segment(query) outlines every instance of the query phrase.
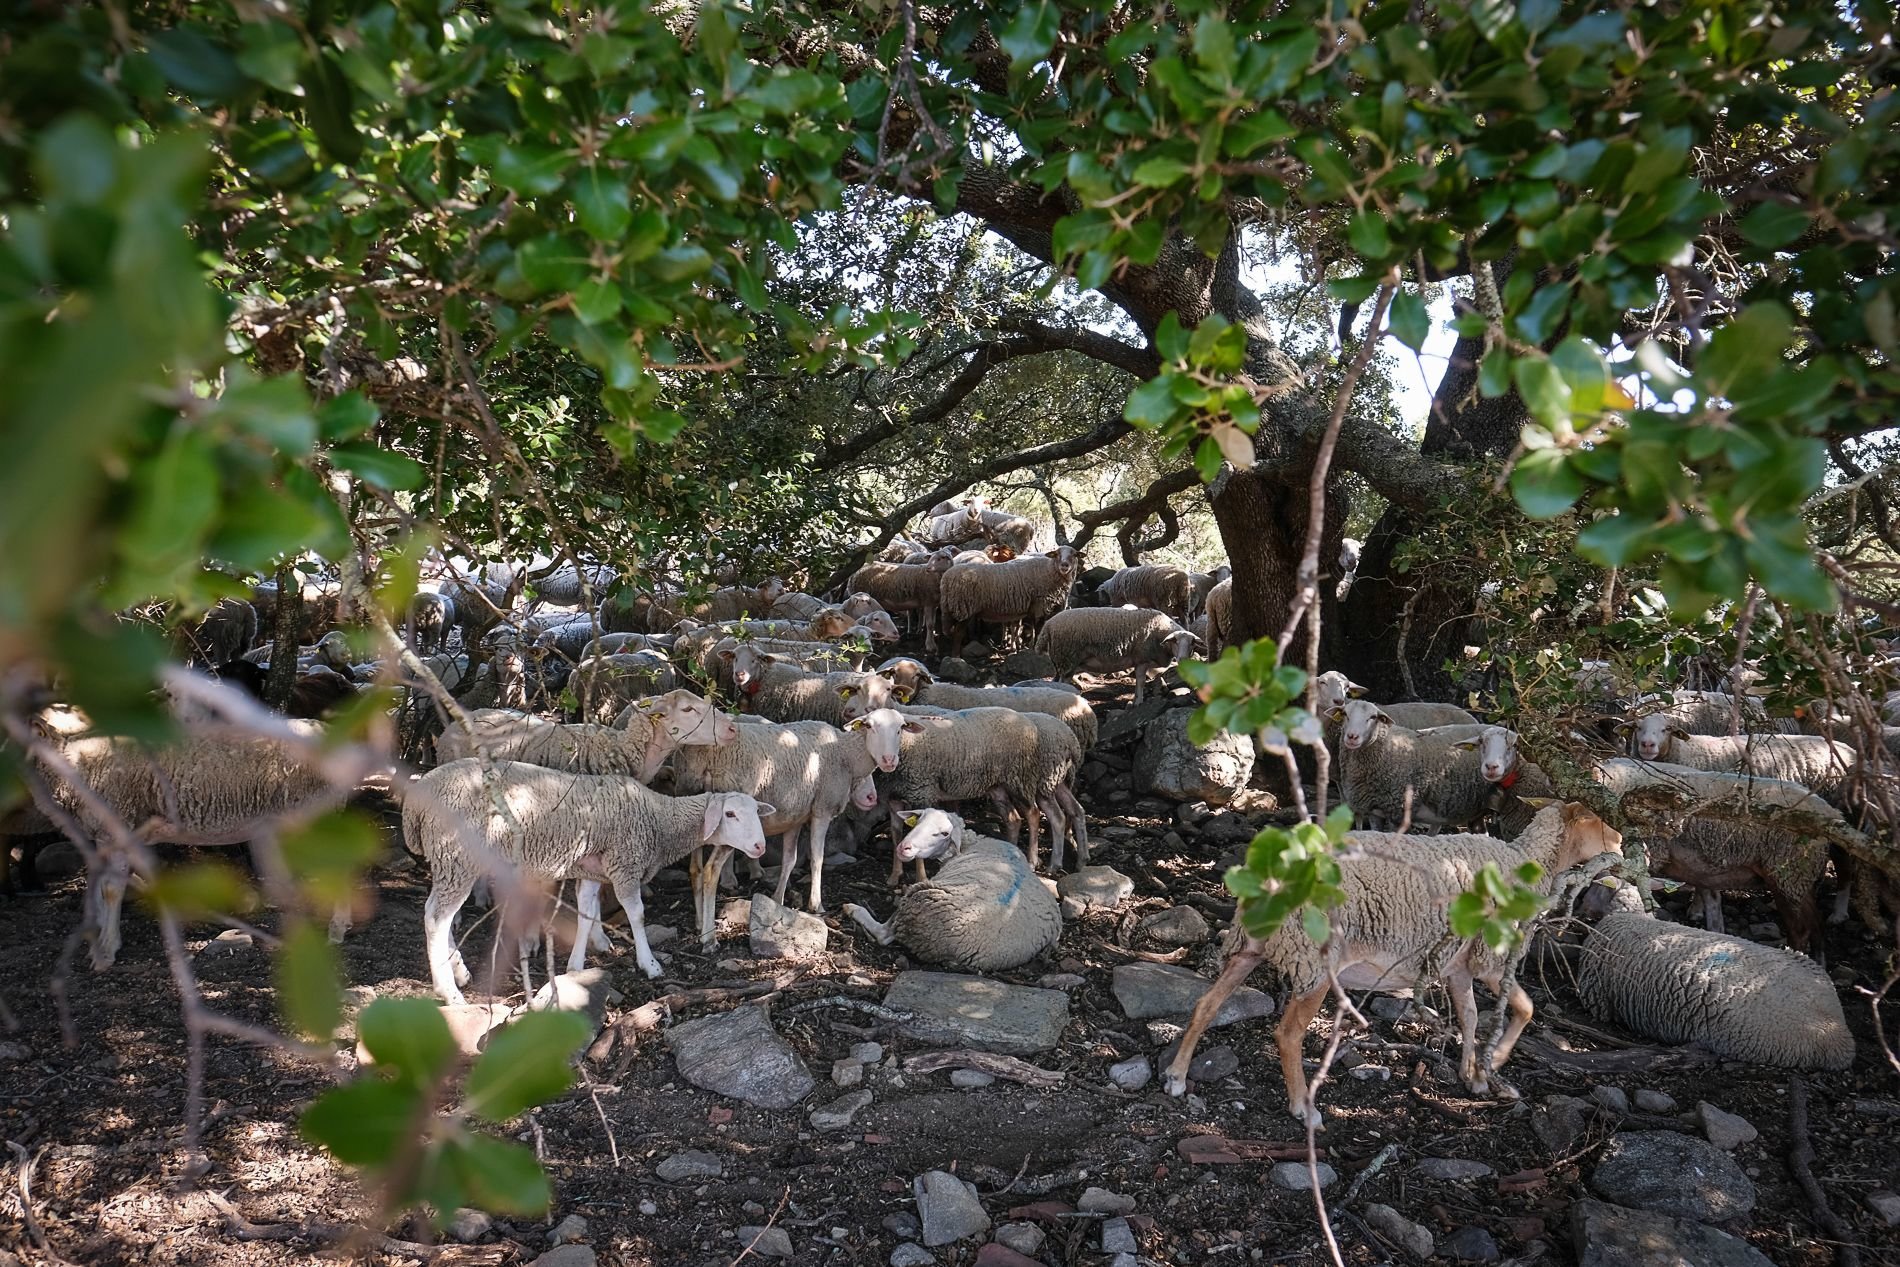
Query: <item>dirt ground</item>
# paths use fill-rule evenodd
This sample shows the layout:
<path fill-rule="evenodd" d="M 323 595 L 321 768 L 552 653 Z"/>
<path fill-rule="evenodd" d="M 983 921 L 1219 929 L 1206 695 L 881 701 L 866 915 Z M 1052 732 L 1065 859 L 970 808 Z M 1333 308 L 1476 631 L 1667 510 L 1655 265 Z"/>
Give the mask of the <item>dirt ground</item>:
<path fill-rule="evenodd" d="M 1192 1136 L 1289 1143 L 1296 1139 L 1264 1019 L 1215 1031 L 1202 1047 L 1233 1046 L 1240 1069 L 1184 1100 L 1112 1087 L 1107 1066 L 1156 1047 L 1143 1024 L 1126 1019 L 1109 989 L 1111 969 L 1152 946 L 1126 940 L 1137 913 L 1192 899 L 1218 905 L 1220 840 L 1192 831 L 1166 842 L 1171 808 L 1097 786 L 1088 790 L 1099 855 L 1137 882 L 1132 903 L 1070 924 L 1055 955 L 1002 977 L 1029 985 L 1050 972 L 1080 973 L 1062 1045 L 1032 1062 L 1067 1076 L 1054 1092 L 1005 1083 L 957 1091 L 943 1072 L 901 1078 L 873 1069 L 874 1102 L 844 1133 L 813 1132 L 806 1113 L 838 1096 L 826 1075 L 853 1044 L 875 1038 L 896 1058 L 922 1050 L 870 1015 L 835 1006 L 792 1012 L 797 1003 L 839 994 L 873 1001 L 907 960 L 836 915 L 845 900 L 887 913 L 892 903 L 877 856 L 826 875 L 833 954 L 776 997 L 773 1018 L 820 1083 L 799 1108 L 765 1112 L 688 1086 L 658 1037 L 646 1039 L 621 1080 L 608 1081 L 617 1057 L 587 1070 L 591 1084 L 536 1112 L 533 1126 L 556 1192 L 549 1222 L 497 1220 L 485 1243 L 442 1249 L 434 1263 L 528 1262 L 546 1248 L 549 1223 L 578 1212 L 601 1263 L 724 1267 L 740 1255 L 735 1229 L 773 1221 L 791 1234 L 795 1263 L 882 1267 L 900 1239 L 883 1222 L 914 1207 L 910 1179 L 929 1168 L 953 1169 L 976 1184 L 993 1219 L 1040 1200 L 1072 1201 L 1090 1184 L 1134 1196 L 1141 1256 L 1158 1264 L 1325 1262 L 1311 1196 L 1271 1186 L 1268 1159 L 1193 1165 L 1178 1146 Z M 15 1016 L 27 1059 L 0 1062 L 0 1136 L 14 1146 L 0 1207 L 0 1241 L 29 1263 L 225 1267 L 312 1261 L 333 1255 L 315 1227 L 363 1217 L 367 1205 L 356 1181 L 295 1135 L 294 1119 L 326 1079 L 308 1065 L 225 1038 L 212 1040 L 206 1077 L 211 1174 L 193 1190 L 178 1190 L 185 1039 L 154 923 L 129 903 L 119 964 L 101 975 L 82 969 L 68 985 L 79 1043 L 62 1047 L 47 981 L 61 943 L 79 917 L 79 884 L 69 878 L 45 894 L 0 899 L 0 998 Z M 1601 1119 L 1561 1158 L 1532 1133 L 1530 1104 L 1603 1085 L 1664 1090 L 1686 1111 L 1704 1099 L 1753 1123 L 1761 1136 L 1736 1154 L 1760 1190 L 1747 1239 L 1780 1265 L 1817 1267 L 1833 1257 L 1789 1168 L 1788 1075 L 1649 1047 L 1589 1021 L 1560 981 L 1532 982 L 1539 1015 L 1508 1071 L 1524 1103 L 1473 1100 L 1452 1077 L 1444 1028 L 1426 1019 L 1378 1020 L 1349 1056 L 1390 1074 L 1337 1076 L 1326 1089 L 1325 1158 L 1341 1175 L 1331 1194 L 1342 1251 L 1350 1264 L 1417 1261 L 1375 1237 L 1360 1217 L 1367 1202 L 1387 1203 L 1440 1235 L 1472 1225 L 1490 1231 L 1506 1260 L 1574 1263 L 1567 1213 L 1612 1125 Z M 1882 1060 L 1862 993 L 1880 967 L 1880 948 L 1862 929 L 1830 928 L 1827 948 L 1861 1052 L 1852 1070 L 1809 1076 L 1815 1171 L 1869 1264 L 1900 1264 L 1900 1231 L 1881 1228 L 1863 1198 L 1900 1185 L 1900 1076 Z M 349 982 L 385 993 L 428 993 L 419 922 L 425 878 L 412 866 L 377 871 L 375 911 L 343 948 Z M 629 1008 L 670 989 L 768 977 L 781 965 L 751 961 L 738 928 L 709 956 L 674 940 L 664 980 L 649 983 L 626 952 L 602 960 Z M 209 1002 L 262 1025 L 275 1022 L 268 955 L 245 951 L 198 956 Z M 1056 1218 L 1049 1209 L 1045 1264 L 1104 1264 L 1093 1220 Z M 706 1149 L 725 1160 L 723 1179 L 670 1184 L 655 1177 L 656 1163 L 683 1149 Z M 648 923 L 691 929 L 684 878 L 657 886 Z M 1419 1157 L 1481 1159 L 1496 1176 L 1442 1183 L 1415 1173 Z M 1771 919 L 1766 902 L 1730 897 L 1731 929 Z M 30 1206 L 52 1253 L 41 1252 L 22 1219 L 17 1180 L 30 1169 Z M 978 1241 L 936 1250 L 937 1262 L 970 1267 Z M 221 1200 L 243 1219 L 285 1239 L 241 1239 Z M 1188 952 L 1187 965 L 1212 971 L 1213 944 Z M 416 1261 L 399 1247 L 366 1250 L 372 1261 Z M 1674 1125 L 1638 1114 L 1626 1126 Z M 194 928 L 194 950 L 219 930 Z"/>

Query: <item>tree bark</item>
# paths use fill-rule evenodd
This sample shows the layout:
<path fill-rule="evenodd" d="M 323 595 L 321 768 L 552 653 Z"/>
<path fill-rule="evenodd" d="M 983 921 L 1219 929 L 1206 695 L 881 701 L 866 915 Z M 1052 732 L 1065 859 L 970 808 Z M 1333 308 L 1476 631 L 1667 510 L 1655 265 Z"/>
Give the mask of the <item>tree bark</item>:
<path fill-rule="evenodd" d="M 272 609 L 272 649 L 265 690 L 267 705 L 281 712 L 287 707 L 297 676 L 302 600 L 302 576 L 290 564 L 284 564 L 276 572 L 277 597 Z"/>

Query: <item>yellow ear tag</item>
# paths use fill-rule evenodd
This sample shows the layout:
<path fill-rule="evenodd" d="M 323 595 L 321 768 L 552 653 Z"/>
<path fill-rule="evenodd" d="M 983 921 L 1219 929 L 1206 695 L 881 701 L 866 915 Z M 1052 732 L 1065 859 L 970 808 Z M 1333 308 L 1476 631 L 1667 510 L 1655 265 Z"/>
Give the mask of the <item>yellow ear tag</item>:
<path fill-rule="evenodd" d="M 915 827 L 919 820 L 919 816 L 913 814 L 906 817 L 905 821 L 906 827 Z"/>

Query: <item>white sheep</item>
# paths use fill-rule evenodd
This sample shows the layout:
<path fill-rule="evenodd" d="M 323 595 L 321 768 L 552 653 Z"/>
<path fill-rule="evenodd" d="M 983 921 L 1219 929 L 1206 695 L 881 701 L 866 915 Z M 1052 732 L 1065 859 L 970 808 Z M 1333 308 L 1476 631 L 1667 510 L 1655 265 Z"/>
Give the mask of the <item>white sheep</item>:
<path fill-rule="evenodd" d="M 486 754 L 493 759 L 524 762 L 578 773 L 627 775 L 649 784 L 676 747 L 728 745 L 738 737 L 734 722 L 690 690 L 677 689 L 660 696 L 643 698 L 628 705 L 617 726 L 559 723 L 509 710 L 479 710 L 469 714 L 469 732 L 454 724 L 435 740 L 438 761 L 445 762 Z"/>
<path fill-rule="evenodd" d="M 982 508 L 973 502 L 964 507 L 926 518 L 923 535 L 925 548 L 959 545 L 983 537 L 986 525 Z"/>
<path fill-rule="evenodd" d="M 647 614 L 647 632 L 668 633 L 682 618 L 716 621 L 763 616 L 787 591 L 782 579 L 773 575 L 757 586 L 728 586 L 715 590 L 697 603 L 683 603 L 681 595 L 656 593 Z"/>
<path fill-rule="evenodd" d="M 981 707 L 1006 707 L 1021 712 L 1041 713 L 1056 717 L 1070 727 L 1085 754 L 1095 744 L 1099 727 L 1097 715 L 1084 698 L 1073 687 L 1021 683 L 1008 687 L 973 687 L 937 682 L 926 666 L 911 657 L 896 657 L 878 666 L 877 672 L 891 680 L 898 703 L 923 705 L 950 710 Z M 848 702 L 844 711 L 847 717 L 862 715 L 865 705 Z"/>
<path fill-rule="evenodd" d="M 1057 944 L 1062 926 L 1059 903 L 1014 845 L 969 831 L 958 816 L 934 808 L 905 820 L 910 829 L 895 849 L 899 861 L 942 859 L 937 875 L 904 890 L 890 919 L 881 923 L 863 907 L 849 903 L 842 909 L 884 946 L 897 942 L 920 961 L 959 970 L 983 972 L 1016 969 Z"/>
<path fill-rule="evenodd" d="M 952 565 L 953 555 L 946 550 L 929 556 L 925 563 L 917 565 L 882 560 L 866 564 L 848 579 L 848 588 L 869 594 L 888 614 L 915 613 L 923 626 L 925 653 L 934 653 L 937 647 L 937 622 L 943 576 Z"/>
<path fill-rule="evenodd" d="M 1835 805 L 1841 804 L 1857 767 L 1858 756 L 1849 745 L 1815 736 L 1778 734 L 1711 735 L 1686 733 L 1678 723 L 1666 722 L 1658 728 L 1645 725 L 1653 718 L 1643 718 L 1630 738 L 1630 754 L 1642 760 L 1672 763 L 1706 771 L 1749 774 L 1801 784 Z"/>
<path fill-rule="evenodd" d="M 857 672 L 813 673 L 748 646 L 738 647 L 731 665 L 732 680 L 747 710 L 772 721 L 820 720 L 841 727 L 848 719 L 844 712 L 849 701 L 860 698 L 866 711 L 896 704 L 890 680 L 875 673 Z"/>
<path fill-rule="evenodd" d="M 1819 965 L 1806 956 L 1719 933 L 1666 923 L 1644 914 L 1616 911 L 1600 921 L 1583 943 L 1578 991 L 1593 1016 L 1618 1023 L 1645 1038 L 1674 1043 L 1697 1043 L 1722 1058 L 1795 1069 L 1840 1070 L 1851 1066 L 1856 1050 L 1836 990 Z"/>
<path fill-rule="evenodd" d="M 1230 994 L 1263 959 L 1289 987 L 1289 996 L 1275 1032 L 1290 1111 L 1306 1125 L 1321 1125 L 1318 1112 L 1306 1118 L 1307 1085 L 1300 1055 L 1305 1034 L 1328 994 L 1332 975 L 1346 988 L 1391 991 L 1446 982 L 1462 1033 L 1461 1077 L 1474 1095 L 1495 1092 L 1515 1100 L 1517 1093 L 1495 1078 L 1534 1012 L 1530 997 L 1516 982 L 1502 1000 L 1512 1014 L 1491 1066 L 1480 1070 L 1474 980 L 1501 994 L 1506 963 L 1479 938 L 1460 940 L 1449 933 L 1446 904 L 1472 887 L 1477 873 L 1487 861 L 1509 875 L 1526 862 L 1536 863 L 1542 874 L 1535 887 L 1550 895 L 1561 873 L 1600 854 L 1621 852 L 1621 836 L 1585 806 L 1574 803 L 1546 805 L 1514 843 L 1472 833 L 1422 837 L 1373 832 L 1349 832 L 1339 871 L 1344 902 L 1328 911 L 1332 934 L 1324 950 L 1309 937 L 1301 920 L 1289 919 L 1263 942 L 1249 939 L 1231 954 L 1220 976 L 1200 998 L 1162 1082 L 1169 1095 L 1184 1094 L 1195 1045 Z"/>
<path fill-rule="evenodd" d="M 1164 612 L 1178 621 L 1186 621 L 1193 614 L 1195 593 L 1193 579 L 1185 570 L 1168 565 L 1146 564 L 1121 568 L 1098 587 L 1097 594 L 1103 606 L 1130 605 Z"/>
<path fill-rule="evenodd" d="M 1381 831 L 1395 827 L 1409 815 L 1412 824 L 1430 828 L 1460 828 L 1476 822 L 1486 810 L 1491 788 L 1481 776 L 1474 743 L 1485 729 L 1480 726 L 1449 726 L 1417 730 L 1397 724 L 1382 707 L 1362 699 L 1351 699 L 1327 716 L 1339 726 L 1339 777 L 1343 800 L 1352 809 L 1356 822 Z"/>
<path fill-rule="evenodd" d="M 1067 607 L 1080 560 L 1077 550 L 1064 546 L 1045 554 L 1033 555 L 1000 563 L 955 565 L 944 573 L 941 584 L 941 611 L 946 623 L 960 627 L 974 621 L 1003 626 L 1005 646 L 1014 645 L 1025 625 L 1034 627 Z"/>
<path fill-rule="evenodd" d="M 1381 706 L 1396 724 L 1416 729 L 1452 725 L 1478 725 L 1478 719 L 1465 709 L 1446 703 L 1421 701 L 1413 702 L 1388 703 Z M 1343 673 L 1333 670 L 1320 674 L 1316 680 L 1317 714 L 1324 719 L 1336 708 L 1342 708 L 1348 699 L 1364 698 L 1368 689 L 1352 681 Z"/>
<path fill-rule="evenodd" d="M 662 971 L 646 940 L 641 889 L 659 870 L 705 845 L 723 846 L 757 858 L 765 848 L 759 817 L 773 809 L 739 792 L 676 798 L 656 793 L 629 777 L 580 775 L 516 762 L 494 764 L 465 759 L 441 766 L 424 776 L 403 802 L 403 832 L 406 845 L 428 861 L 433 883 L 424 907 L 425 941 L 434 988 L 446 1002 L 459 1005 L 469 973 L 454 943 L 452 922 L 482 873 L 480 864 L 464 850 L 459 833 L 465 825 L 479 829 L 491 851 L 545 880 L 609 882 L 627 914 L 640 967 L 652 979 Z M 569 968 L 579 969 L 599 912 L 583 900 Z"/>
<path fill-rule="evenodd" d="M 1135 685 L 1134 702 L 1141 703 L 1150 670 L 1167 668 L 1192 654 L 1193 635 L 1162 612 L 1133 608 L 1079 608 L 1058 612 L 1046 622 L 1037 640 L 1036 649 L 1054 660 L 1059 675 L 1071 676 L 1080 669 L 1101 672 L 1132 671 Z"/>

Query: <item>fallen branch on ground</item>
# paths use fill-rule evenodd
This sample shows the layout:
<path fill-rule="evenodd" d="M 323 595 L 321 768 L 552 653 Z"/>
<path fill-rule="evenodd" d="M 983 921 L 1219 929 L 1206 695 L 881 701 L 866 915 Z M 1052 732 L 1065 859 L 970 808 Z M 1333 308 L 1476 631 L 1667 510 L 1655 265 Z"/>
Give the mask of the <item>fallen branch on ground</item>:
<path fill-rule="evenodd" d="M 1051 1089 L 1062 1086 L 1067 1076 L 1062 1072 L 1042 1069 L 1012 1056 L 967 1050 L 946 1050 L 919 1054 L 905 1059 L 903 1069 L 906 1074 L 923 1074 L 951 1068 L 969 1068 L 1039 1089 Z"/>

